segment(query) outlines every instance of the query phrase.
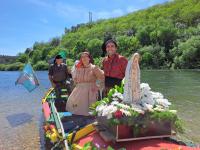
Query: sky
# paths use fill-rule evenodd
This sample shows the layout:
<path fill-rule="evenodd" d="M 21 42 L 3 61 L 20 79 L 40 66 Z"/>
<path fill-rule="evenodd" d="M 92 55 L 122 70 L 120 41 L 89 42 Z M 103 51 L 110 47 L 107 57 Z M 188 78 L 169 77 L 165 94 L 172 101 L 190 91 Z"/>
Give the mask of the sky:
<path fill-rule="evenodd" d="M 0 7 L 0 55 L 7 55 L 14 56 L 21 52 L 24 52 L 26 48 L 31 48 L 35 42 L 45 42 L 49 41 L 52 37 L 60 37 L 64 32 L 65 27 L 69 28 L 78 24 L 88 22 L 89 18 L 89 12 L 92 12 L 93 21 L 100 19 L 104 19 L 122 16 L 135 11 L 142 9 L 144 9 L 157 4 L 161 4 L 170 0 L 1 0 Z"/>

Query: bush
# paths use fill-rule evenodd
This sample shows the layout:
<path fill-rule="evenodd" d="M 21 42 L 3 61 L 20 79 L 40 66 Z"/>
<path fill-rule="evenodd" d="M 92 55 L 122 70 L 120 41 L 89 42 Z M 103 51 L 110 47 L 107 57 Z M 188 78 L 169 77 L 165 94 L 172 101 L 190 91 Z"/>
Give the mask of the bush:
<path fill-rule="evenodd" d="M 4 64 L 0 64 L 0 71 L 4 71 L 6 67 L 6 65 Z"/>
<path fill-rule="evenodd" d="M 28 56 L 24 53 L 25 54 L 20 53 L 18 56 L 16 61 L 18 62 L 25 63 L 28 61 Z"/>
<path fill-rule="evenodd" d="M 12 64 L 6 65 L 5 66 L 5 70 L 8 71 L 13 71 L 22 70 L 24 66 L 24 64 L 19 62 L 17 62 Z"/>
<path fill-rule="evenodd" d="M 184 42 L 180 42 L 177 47 L 171 50 L 171 53 L 174 54 L 175 54 L 174 60 L 175 66 L 175 68 L 198 68 L 200 65 L 200 36 L 192 36 L 191 38 Z"/>
<path fill-rule="evenodd" d="M 49 64 L 47 62 L 43 61 L 38 61 L 34 66 L 33 64 L 33 68 L 36 70 L 48 70 L 49 66 Z"/>
<path fill-rule="evenodd" d="M 89 41 L 87 46 L 90 53 L 94 58 L 99 57 L 100 57 L 102 53 L 101 48 L 103 41 L 98 39 L 93 39 Z"/>
<path fill-rule="evenodd" d="M 98 58 L 94 58 L 94 64 L 101 68 L 102 66 L 102 59 L 104 58 L 100 57 Z"/>
<path fill-rule="evenodd" d="M 74 64 L 75 60 L 70 58 L 68 58 L 67 57 L 66 62 L 68 68 L 72 68 L 72 67 Z"/>

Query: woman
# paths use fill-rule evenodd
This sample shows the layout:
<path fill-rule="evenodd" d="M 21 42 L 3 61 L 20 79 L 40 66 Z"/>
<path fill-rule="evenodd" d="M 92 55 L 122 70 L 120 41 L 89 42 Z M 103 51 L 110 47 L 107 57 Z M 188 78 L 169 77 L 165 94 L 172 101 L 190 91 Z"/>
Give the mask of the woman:
<path fill-rule="evenodd" d="M 126 70 L 125 79 L 124 96 L 124 101 L 130 103 L 135 104 L 139 102 L 140 98 L 140 70 L 139 63 L 140 55 L 138 53 L 134 53 L 134 54 L 131 59 L 128 63 Z"/>
<path fill-rule="evenodd" d="M 101 70 L 96 66 L 92 64 L 93 62 L 93 60 L 91 56 L 88 52 L 83 52 L 81 55 L 80 61 L 78 63 L 75 68 L 75 71 L 73 71 L 73 79 L 76 85 L 76 86 L 69 97 L 66 107 L 66 110 L 78 115 L 89 115 L 89 106 L 97 100 L 98 94 L 98 88 L 96 84 L 96 81 L 97 79 L 102 81 L 103 83 L 104 81 L 104 72 Z"/>

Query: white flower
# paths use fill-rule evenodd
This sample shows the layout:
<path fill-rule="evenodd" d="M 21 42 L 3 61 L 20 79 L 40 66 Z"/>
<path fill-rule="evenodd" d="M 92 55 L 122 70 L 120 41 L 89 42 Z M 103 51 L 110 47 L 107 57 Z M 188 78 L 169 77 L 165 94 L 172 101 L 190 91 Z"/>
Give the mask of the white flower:
<path fill-rule="evenodd" d="M 168 105 L 172 105 L 171 104 L 167 99 L 163 99 L 159 98 L 161 99 L 156 99 L 156 104 L 166 107 L 166 108 L 170 106 Z"/>
<path fill-rule="evenodd" d="M 163 99 L 164 97 L 161 93 L 157 92 L 151 92 L 154 99 Z"/>
<path fill-rule="evenodd" d="M 100 112 L 107 106 L 105 105 L 99 105 L 96 107 L 96 111 Z"/>
<path fill-rule="evenodd" d="M 115 97 L 111 99 L 114 101 L 118 101 L 119 99 Z"/>
<path fill-rule="evenodd" d="M 131 106 L 133 107 L 131 109 L 139 113 L 144 114 L 146 112 L 143 111 L 141 106 L 139 105 L 132 104 Z"/>
<path fill-rule="evenodd" d="M 149 104 L 153 106 L 155 104 L 155 100 L 153 99 L 152 95 L 150 95 L 146 97 L 142 97 L 141 100 L 141 104 L 145 103 Z"/>
<path fill-rule="evenodd" d="M 140 85 L 140 89 L 144 91 L 150 91 L 151 89 L 148 83 L 141 83 Z"/>
<path fill-rule="evenodd" d="M 141 104 L 143 105 L 143 110 L 147 111 L 145 110 L 147 110 L 151 112 L 153 112 L 153 106 L 149 104 L 145 103 Z"/>
<path fill-rule="evenodd" d="M 116 105 L 120 103 L 117 101 L 113 101 L 112 100 L 111 105 Z"/>
<path fill-rule="evenodd" d="M 113 113 L 117 111 L 117 107 L 112 105 L 109 105 L 103 109 L 102 116 L 106 116 L 108 120 L 109 119 L 112 118 L 112 113 Z"/>
<path fill-rule="evenodd" d="M 155 107 L 154 109 L 155 111 L 159 111 L 162 112 L 166 110 L 160 107 Z"/>
<path fill-rule="evenodd" d="M 96 110 L 98 114 L 98 116 L 101 116 L 104 109 L 105 109 L 106 105 L 101 105 L 103 104 L 99 105 L 96 107 Z"/>
<path fill-rule="evenodd" d="M 126 110 L 130 109 L 130 106 L 122 103 L 118 103 L 117 106 L 123 109 L 127 109 Z"/>
<path fill-rule="evenodd" d="M 126 115 L 124 116 L 131 116 L 131 113 L 129 111 L 122 109 L 119 110 L 124 114 Z"/>
<path fill-rule="evenodd" d="M 121 99 L 122 100 L 123 99 L 123 95 L 121 93 L 117 92 L 115 92 L 112 96 L 114 99 L 115 97 Z"/>

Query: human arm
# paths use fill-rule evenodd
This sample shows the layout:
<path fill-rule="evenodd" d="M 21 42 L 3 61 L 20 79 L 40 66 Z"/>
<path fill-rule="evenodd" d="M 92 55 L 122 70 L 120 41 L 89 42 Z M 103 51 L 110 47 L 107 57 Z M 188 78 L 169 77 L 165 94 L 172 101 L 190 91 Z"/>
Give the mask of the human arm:
<path fill-rule="evenodd" d="M 49 79 L 51 83 L 52 87 L 56 88 L 55 87 L 55 83 L 53 82 L 53 78 L 50 74 L 49 76 Z"/>
<path fill-rule="evenodd" d="M 100 88 L 98 89 L 102 89 L 106 86 L 104 84 L 105 80 L 104 71 L 99 68 L 100 67 L 95 66 L 93 70 L 94 73 L 98 81 L 98 85 L 96 85 Z"/>

